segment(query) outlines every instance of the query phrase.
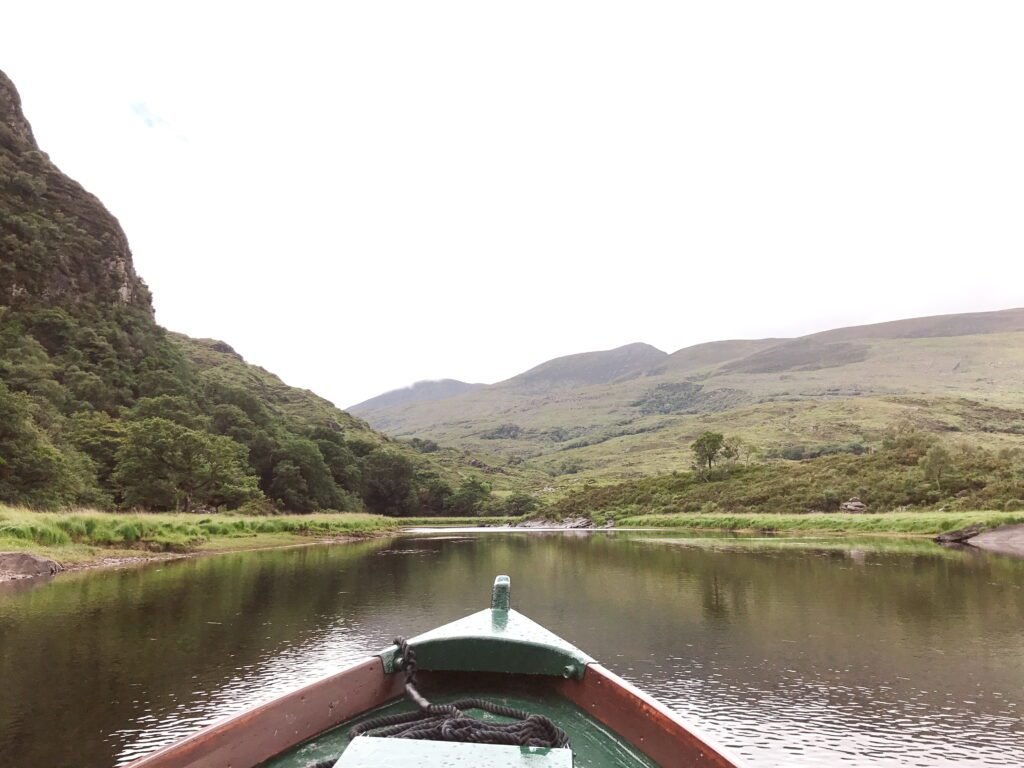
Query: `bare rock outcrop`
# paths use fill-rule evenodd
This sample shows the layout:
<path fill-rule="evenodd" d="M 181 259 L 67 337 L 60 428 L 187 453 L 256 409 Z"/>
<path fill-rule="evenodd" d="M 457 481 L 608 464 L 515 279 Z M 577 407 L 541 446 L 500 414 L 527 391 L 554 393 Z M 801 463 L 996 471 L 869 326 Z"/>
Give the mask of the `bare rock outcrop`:
<path fill-rule="evenodd" d="M 839 511 L 854 514 L 863 514 L 868 512 L 868 508 L 866 504 L 861 501 L 858 497 L 853 497 L 847 501 L 839 504 Z"/>
<path fill-rule="evenodd" d="M 61 564 L 51 559 L 23 552 L 0 552 L 0 581 L 28 578 L 39 576 L 53 575 L 64 569 Z"/>

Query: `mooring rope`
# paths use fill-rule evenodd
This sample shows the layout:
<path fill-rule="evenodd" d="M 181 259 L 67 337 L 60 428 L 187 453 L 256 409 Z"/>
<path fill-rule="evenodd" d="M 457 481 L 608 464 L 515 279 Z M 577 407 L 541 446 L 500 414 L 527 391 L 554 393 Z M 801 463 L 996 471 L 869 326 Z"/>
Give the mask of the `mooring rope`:
<path fill-rule="evenodd" d="M 397 666 L 405 672 L 405 693 L 419 708 L 414 712 L 384 715 L 369 719 L 353 727 L 348 734 L 353 739 L 362 735 L 366 736 L 537 747 L 570 747 L 568 735 L 547 717 L 475 698 L 460 699 L 447 704 L 433 704 L 421 695 L 415 685 L 416 665 L 415 651 L 404 638 L 395 638 L 394 643 L 398 648 Z M 510 723 L 487 722 L 466 715 L 464 711 L 473 709 L 516 720 Z M 331 768 L 339 758 L 314 763 L 307 768 Z"/>

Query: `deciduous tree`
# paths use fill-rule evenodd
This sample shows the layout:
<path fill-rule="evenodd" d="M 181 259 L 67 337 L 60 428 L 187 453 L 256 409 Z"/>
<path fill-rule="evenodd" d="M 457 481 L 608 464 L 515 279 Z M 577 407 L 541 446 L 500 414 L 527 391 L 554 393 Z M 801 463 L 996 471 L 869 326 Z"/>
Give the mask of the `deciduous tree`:
<path fill-rule="evenodd" d="M 695 457 L 695 462 L 699 468 L 710 470 L 723 448 L 724 440 L 724 436 L 720 433 L 706 431 L 701 435 L 690 445 Z"/>
<path fill-rule="evenodd" d="M 936 444 L 931 446 L 918 462 L 926 478 L 934 482 L 938 491 L 942 492 L 941 479 L 952 469 L 952 460 L 950 454 L 943 446 Z"/>

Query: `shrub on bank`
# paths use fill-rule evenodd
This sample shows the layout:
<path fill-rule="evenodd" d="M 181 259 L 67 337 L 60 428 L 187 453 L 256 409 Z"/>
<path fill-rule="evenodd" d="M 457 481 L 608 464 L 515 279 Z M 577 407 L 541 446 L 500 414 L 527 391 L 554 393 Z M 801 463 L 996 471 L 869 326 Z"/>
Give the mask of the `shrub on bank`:
<path fill-rule="evenodd" d="M 952 447 L 937 451 L 935 439 L 919 433 L 901 433 L 887 438 L 879 450 L 864 454 L 840 453 L 802 461 L 778 461 L 749 465 L 732 464 L 698 472 L 676 472 L 670 475 L 632 480 L 613 485 L 583 489 L 556 502 L 546 514 L 552 518 L 605 515 L 697 513 L 711 511 L 752 514 L 803 514 L 839 511 L 841 503 L 857 496 L 872 513 L 905 509 L 962 511 L 975 509 L 1024 510 L 1024 457 L 1017 451 L 994 452 L 968 447 Z"/>

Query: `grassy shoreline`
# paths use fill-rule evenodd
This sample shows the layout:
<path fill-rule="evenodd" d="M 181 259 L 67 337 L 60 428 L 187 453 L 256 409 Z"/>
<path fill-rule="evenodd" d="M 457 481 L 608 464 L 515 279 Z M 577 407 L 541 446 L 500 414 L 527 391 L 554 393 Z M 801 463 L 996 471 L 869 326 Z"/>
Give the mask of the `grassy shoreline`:
<path fill-rule="evenodd" d="M 177 513 L 112 513 L 90 510 L 63 512 L 42 512 L 0 505 L 0 551 L 26 552 L 54 559 L 69 569 L 223 552 L 305 545 L 324 541 L 353 539 L 384 535 L 412 525 L 478 525 L 509 521 L 505 518 L 396 518 L 360 513 L 324 513 L 303 515 L 253 516 L 226 514 L 204 515 Z"/>

